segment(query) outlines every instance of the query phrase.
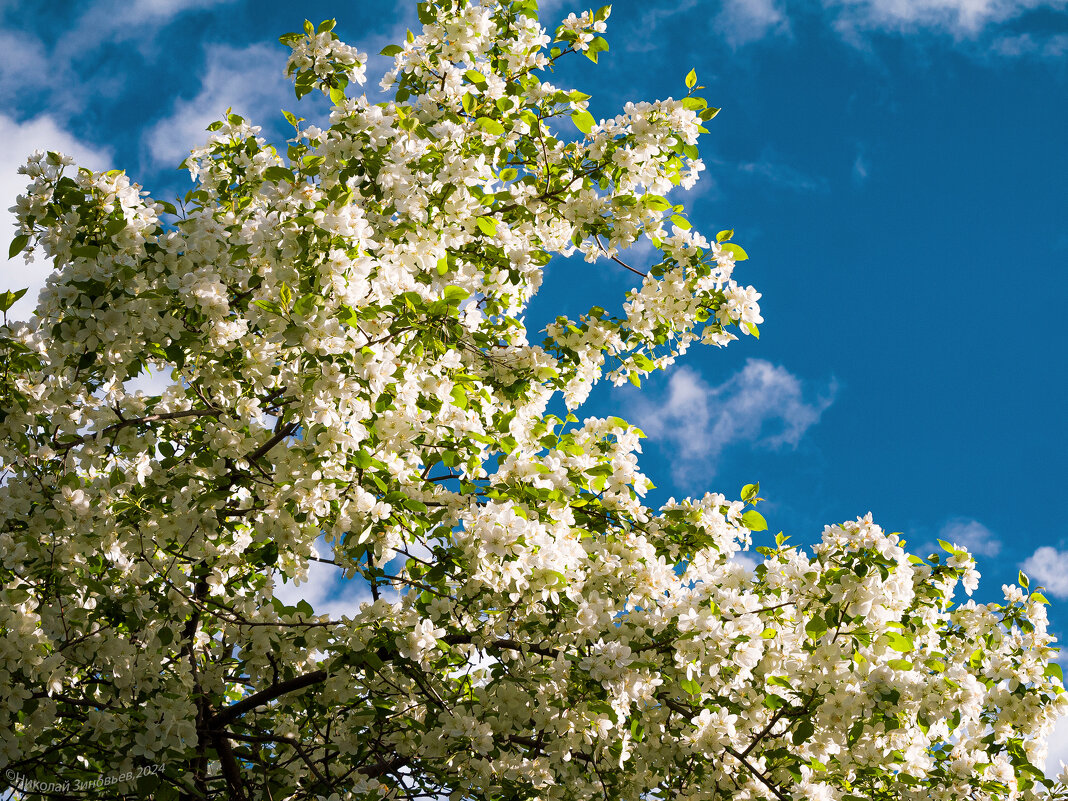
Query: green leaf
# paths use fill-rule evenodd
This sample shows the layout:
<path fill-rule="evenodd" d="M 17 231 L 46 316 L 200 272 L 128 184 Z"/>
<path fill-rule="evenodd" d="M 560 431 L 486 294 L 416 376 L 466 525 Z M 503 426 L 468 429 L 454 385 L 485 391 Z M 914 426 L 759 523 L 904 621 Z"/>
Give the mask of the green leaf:
<path fill-rule="evenodd" d="M 1018 582 L 1021 587 L 1025 590 L 1029 588 L 1029 577 L 1022 571 L 1018 571 Z"/>
<path fill-rule="evenodd" d="M 684 217 L 678 214 L 674 214 L 670 218 L 672 222 L 681 229 L 688 230 L 692 227 L 690 222 Z"/>
<path fill-rule="evenodd" d="M 280 289 L 280 295 L 281 307 L 284 311 L 289 309 L 293 298 L 293 293 L 289 286 L 283 282 Z"/>
<path fill-rule="evenodd" d="M 486 77 L 480 72 L 473 69 L 468 69 L 464 74 L 465 78 L 472 83 L 477 85 L 486 83 Z"/>
<path fill-rule="evenodd" d="M 680 687 L 690 695 L 696 697 L 700 695 L 702 691 L 700 684 L 692 679 L 686 679 L 680 682 Z"/>
<path fill-rule="evenodd" d="M 1030 594 L 1030 599 L 1037 602 L 1048 605 L 1051 603 L 1041 592 L 1035 591 Z"/>
<path fill-rule="evenodd" d="M 695 70 L 692 68 L 686 76 L 685 80 L 685 84 L 688 89 L 692 89 L 696 84 L 697 79 Z"/>
<path fill-rule="evenodd" d="M 907 660 L 901 659 L 892 659 L 887 662 L 888 666 L 896 670 L 907 671 L 913 669 L 913 664 Z"/>
<path fill-rule="evenodd" d="M 497 220 L 490 216 L 481 216 L 476 219 L 476 225 L 482 233 L 488 236 L 493 236 L 495 233 L 497 224 Z"/>
<path fill-rule="evenodd" d="M 716 236 L 717 243 L 722 243 L 728 241 L 732 238 L 734 233 L 733 229 L 728 229 L 719 232 Z"/>
<path fill-rule="evenodd" d="M 815 616 L 806 625 L 805 629 L 810 638 L 814 640 L 818 639 L 828 628 L 826 621 L 820 616 Z"/>
<path fill-rule="evenodd" d="M 22 252 L 25 247 L 30 240 L 30 236 L 25 234 L 20 234 L 15 237 L 10 244 L 9 249 L 9 258 L 13 258 L 17 255 Z"/>
<path fill-rule="evenodd" d="M 584 52 L 588 58 L 596 64 L 598 60 L 598 54 L 609 50 L 608 42 L 602 36 L 596 36 L 589 44 L 588 49 Z"/>
<path fill-rule="evenodd" d="M 643 371 L 650 372 L 656 369 L 655 364 L 652 359 L 642 353 L 635 353 L 632 358 L 637 367 Z"/>
<path fill-rule="evenodd" d="M 802 718 L 792 733 L 792 740 L 795 745 L 800 745 L 808 740 L 814 732 L 814 724 L 809 718 Z"/>
<path fill-rule="evenodd" d="M 954 546 L 946 541 L 942 539 L 938 539 L 937 541 L 940 546 L 946 551 L 951 554 L 956 554 L 958 549 Z"/>
<path fill-rule="evenodd" d="M 306 317 L 315 308 L 318 298 L 315 294 L 306 294 L 297 300 L 293 307 L 294 312 L 302 316 Z"/>
<path fill-rule="evenodd" d="M 336 19 L 329 19 L 327 20 L 323 20 L 319 25 L 317 29 L 317 33 L 322 33 L 332 31 L 336 24 Z"/>
<path fill-rule="evenodd" d="M 741 493 L 741 499 L 747 503 L 757 496 L 759 489 L 759 483 L 754 483 L 752 484 L 748 484 L 743 487 Z"/>
<path fill-rule="evenodd" d="M 666 199 L 661 196 L 649 193 L 642 195 L 641 201 L 648 207 L 654 210 L 663 211 L 673 208 L 671 204 Z"/>
<path fill-rule="evenodd" d="M 724 250 L 732 254 L 735 261 L 743 261 L 748 259 L 748 256 L 745 250 L 739 245 L 732 243 L 723 244 L 723 250 Z"/>
<path fill-rule="evenodd" d="M 276 165 L 266 168 L 263 174 L 265 180 L 273 183 L 277 183 L 281 181 L 285 181 L 292 184 L 295 183 L 295 176 L 291 170 L 281 166 Z"/>
<path fill-rule="evenodd" d="M 767 529 L 767 523 L 761 514 L 752 508 L 742 515 L 742 521 L 748 529 L 754 532 L 762 531 Z"/>
<path fill-rule="evenodd" d="M 891 648 L 899 652 L 906 653 L 914 650 L 914 644 L 912 639 L 896 632 L 888 631 L 883 635 Z"/>
<path fill-rule="evenodd" d="M 21 298 L 26 294 L 29 288 L 22 289 L 13 291 L 9 290 L 0 294 L 0 312 L 6 312 Z"/>
<path fill-rule="evenodd" d="M 477 120 L 477 124 L 487 133 L 497 136 L 501 136 L 505 133 L 505 129 L 501 123 L 491 118 L 485 117 L 479 117 Z"/>
<path fill-rule="evenodd" d="M 595 123 L 593 116 L 587 111 L 577 111 L 571 114 L 571 118 L 576 127 L 581 133 L 589 135 Z"/>
<path fill-rule="evenodd" d="M 449 285 L 444 289 L 444 299 L 449 305 L 457 306 L 465 299 L 469 297 L 469 292 L 461 287 Z"/>
<path fill-rule="evenodd" d="M 380 50 L 380 55 L 391 57 L 395 56 L 403 51 L 403 47 L 395 44 L 391 44 Z"/>
<path fill-rule="evenodd" d="M 1045 669 L 1043 676 L 1056 678 L 1063 683 L 1064 679 L 1062 667 L 1059 663 L 1054 662 L 1050 662 Z"/>
<path fill-rule="evenodd" d="M 504 168 L 499 174 L 499 179 L 506 182 L 513 180 L 518 177 L 518 170 L 514 168 Z"/>
<path fill-rule="evenodd" d="M 789 703 L 780 696 L 773 694 L 769 694 L 764 696 L 763 704 L 767 709 L 777 710 L 787 705 Z"/>

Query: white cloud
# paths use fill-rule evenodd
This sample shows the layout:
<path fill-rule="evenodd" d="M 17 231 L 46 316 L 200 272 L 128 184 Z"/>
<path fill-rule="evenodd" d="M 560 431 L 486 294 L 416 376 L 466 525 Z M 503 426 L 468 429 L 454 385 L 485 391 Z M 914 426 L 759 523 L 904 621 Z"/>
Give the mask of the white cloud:
<path fill-rule="evenodd" d="M 725 0 L 722 9 L 716 18 L 715 25 L 732 47 L 737 47 L 773 35 L 788 34 L 790 29 L 789 21 L 782 3 L 777 0 Z"/>
<path fill-rule="evenodd" d="M 105 150 L 81 141 L 63 128 L 47 114 L 21 123 L 0 113 L 0 139 L 4 144 L 0 154 L 0 257 L 6 256 L 8 244 L 15 235 L 14 216 L 8 211 L 15 203 L 16 197 L 24 191 L 27 184 L 27 177 L 17 172 L 34 150 L 51 150 L 71 155 L 77 164 L 97 170 L 106 169 L 112 156 Z M 31 264 L 25 264 L 22 256 L 6 261 L 0 281 L 0 290 L 29 288 L 27 294 L 8 311 L 9 319 L 26 319 L 32 314 L 39 293 L 52 269 L 50 264 L 40 256 Z"/>
<path fill-rule="evenodd" d="M 52 76 L 44 46 L 37 38 L 23 31 L 0 30 L 0 96 L 7 98 L 16 98 L 20 93 L 32 90 L 38 90 L 47 85 Z"/>
<path fill-rule="evenodd" d="M 96 98 L 113 97 L 125 90 L 124 76 L 96 69 L 97 54 L 122 42 L 127 50 L 133 46 L 145 58 L 157 58 L 160 52 L 154 36 L 180 16 L 191 11 L 204 10 L 230 3 L 235 0 L 97 0 L 71 5 L 78 10 L 58 20 L 55 30 L 59 37 L 47 44 L 29 31 L 20 29 L 16 14 L 13 27 L 0 29 L 0 99 L 24 105 L 28 92 L 32 92 L 54 117 L 70 117 L 93 105 Z"/>
<path fill-rule="evenodd" d="M 1068 34 L 1057 34 L 1044 37 L 1025 33 L 1020 35 L 999 37 L 992 42 L 989 50 L 994 54 L 1007 57 L 1035 57 L 1045 59 L 1056 59 L 1064 57 L 1068 52 Z"/>
<path fill-rule="evenodd" d="M 119 17 L 125 21 L 136 23 L 153 23 L 158 24 L 169 21 L 179 15 L 186 12 L 224 4 L 233 0 L 134 0 L 130 2 L 126 0 L 123 2 L 113 2 L 99 5 L 105 6 L 109 11 L 116 12 Z"/>
<path fill-rule="evenodd" d="M 748 553 L 744 552 L 737 552 L 732 558 L 733 561 L 743 566 L 748 573 L 753 573 L 760 562 L 755 557 Z"/>
<path fill-rule="evenodd" d="M 153 371 L 150 367 L 146 366 L 144 372 L 137 376 L 124 382 L 123 387 L 125 392 L 132 394 L 139 391 L 150 396 L 161 395 L 176 382 L 171 376 L 171 370 L 167 368 Z"/>
<path fill-rule="evenodd" d="M 56 51 L 72 53 L 95 49 L 114 42 L 138 40 L 147 45 L 144 40 L 170 23 L 182 14 L 226 4 L 234 0 L 99 0 L 86 6 L 83 13 L 61 39 Z"/>
<path fill-rule="evenodd" d="M 805 401 L 801 380 L 782 367 L 760 359 L 750 359 L 742 369 L 719 385 L 710 385 L 693 369 L 682 367 L 672 374 L 664 398 L 639 397 L 631 403 L 631 414 L 649 436 L 674 449 L 677 479 L 692 475 L 695 463 L 703 466 L 702 478 L 710 477 L 716 461 L 728 446 L 747 442 L 766 448 L 796 447 L 807 430 L 818 422 L 822 414 L 833 402 L 837 387 L 833 381 L 812 401 Z"/>
<path fill-rule="evenodd" d="M 1021 567 L 1035 583 L 1043 585 L 1049 593 L 1060 598 L 1068 598 L 1068 551 L 1059 551 L 1055 548 L 1050 546 L 1041 546 L 1021 564 Z"/>
<path fill-rule="evenodd" d="M 985 526 L 973 519 L 955 518 L 945 523 L 939 533 L 939 538 L 951 543 L 965 547 L 973 554 L 992 557 L 997 556 L 1001 549 L 1001 543 L 996 536 Z M 932 548 L 932 552 L 939 549 Z"/>
<path fill-rule="evenodd" d="M 585 8 L 577 6 L 574 2 L 569 3 L 568 0 L 538 0 L 538 13 L 540 24 L 552 34 L 556 25 L 572 11 L 578 14 Z M 574 7 L 569 9 L 569 5 Z"/>
<path fill-rule="evenodd" d="M 864 31 L 885 31 L 908 33 L 924 30 L 949 34 L 957 38 L 974 38 L 988 26 L 1016 19 L 1031 10 L 1044 7 L 1064 7 L 1063 0 L 937 0 L 825 0 L 825 4 L 836 16 L 834 26 L 849 39 Z"/>
<path fill-rule="evenodd" d="M 308 601 L 316 615 L 326 615 L 331 619 L 338 619 L 343 616 L 354 617 L 360 610 L 361 605 L 373 601 L 369 587 L 360 580 L 345 580 L 341 569 L 330 563 L 310 561 L 307 580 L 298 584 L 291 580 L 284 584 L 275 572 L 274 596 L 287 605 L 295 605 L 302 600 Z M 332 550 L 329 544 L 321 539 L 316 542 L 316 550 L 321 554 L 330 554 Z M 382 596 L 394 600 L 398 597 L 395 591 L 388 587 L 383 589 Z"/>
<path fill-rule="evenodd" d="M 671 4 L 657 5 L 647 5 L 636 25 L 636 29 L 642 32 L 642 36 L 631 37 L 621 42 L 623 49 L 632 53 L 653 51 L 661 47 L 662 41 L 654 35 L 664 23 L 670 21 L 679 14 L 688 11 L 697 5 L 697 0 L 677 0 Z"/>
<path fill-rule="evenodd" d="M 859 185 L 863 183 L 868 178 L 870 167 L 868 162 L 862 153 L 858 153 L 855 159 L 852 169 L 852 177 L 854 184 Z"/>
<path fill-rule="evenodd" d="M 788 165 L 766 160 L 756 162 L 741 163 L 737 167 L 739 171 L 761 178 L 775 185 L 798 192 L 820 192 L 827 191 L 828 187 L 826 179 L 819 177 L 811 177 Z"/>
<path fill-rule="evenodd" d="M 1047 776 L 1056 777 L 1060 772 L 1061 763 L 1068 765 L 1068 714 L 1059 718 L 1047 742 L 1047 757 L 1044 765 L 1037 766 L 1044 769 Z"/>
<path fill-rule="evenodd" d="M 273 118 L 280 116 L 280 109 L 294 102 L 289 82 L 283 75 L 285 55 L 279 48 L 258 44 L 243 48 L 218 46 L 208 52 L 207 66 L 200 90 L 194 98 L 176 101 L 171 113 L 146 131 L 145 140 L 150 156 L 162 164 L 176 164 L 181 162 L 193 147 L 206 141 L 205 127 L 224 115 L 228 107 L 254 124 L 260 124 L 268 114 Z"/>
<path fill-rule="evenodd" d="M 911 35 L 923 33 L 946 35 L 957 41 L 974 41 L 1001 25 L 1022 19 L 1030 12 L 1042 9 L 1065 10 L 1067 0 L 821 0 L 826 23 L 838 32 L 844 41 L 861 48 L 867 48 L 869 36 L 876 33 Z M 791 31 L 791 16 L 784 0 L 725 0 L 714 25 L 730 46 L 737 47 L 772 36 L 789 35 Z M 1036 38 L 1026 33 L 996 38 L 985 50 L 991 54 L 1012 56 L 1024 54 L 1055 58 L 1068 51 L 1068 37 L 1061 34 Z"/>

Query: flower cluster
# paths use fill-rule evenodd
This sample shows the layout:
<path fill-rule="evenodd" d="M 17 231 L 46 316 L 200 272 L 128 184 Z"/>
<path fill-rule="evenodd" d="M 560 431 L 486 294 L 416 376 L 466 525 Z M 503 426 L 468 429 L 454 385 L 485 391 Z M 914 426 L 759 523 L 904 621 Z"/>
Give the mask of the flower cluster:
<path fill-rule="evenodd" d="M 31 319 L 0 327 L 0 765 L 28 777 L 80 780 L 145 764 L 165 766 L 153 776 L 117 781 L 115 793 L 145 797 L 330 799 L 451 798 L 918 799 L 1068 798 L 1068 790 L 1039 773 L 1044 737 L 1066 704 L 1040 592 L 1009 586 L 1002 604 L 953 603 L 958 584 L 970 593 L 979 577 L 970 554 L 948 543 L 946 558 L 916 559 L 868 517 L 828 529 L 810 554 L 778 538 L 752 570 L 738 556 L 765 527 L 753 484 L 736 501 L 718 493 L 647 506 L 650 481 L 639 469 L 642 432 L 621 419 L 574 415 L 598 380 L 632 381 L 669 366 L 696 342 L 724 346 L 762 323 L 756 290 L 735 280 L 747 255 L 728 229 L 706 238 L 667 195 L 692 185 L 703 169 L 696 143 L 717 110 L 696 96 L 627 105 L 612 119 L 594 120 L 585 94 L 546 80 L 560 58 L 603 53 L 606 9 L 568 17 L 552 39 L 538 21 L 534 0 L 439 0 L 419 5 L 422 29 L 384 52 L 394 60 L 382 82 L 394 99 L 376 104 L 350 93 L 368 59 L 337 39 L 330 21 L 284 37 L 298 97 L 320 87 L 333 100 L 328 129 L 301 123 L 284 151 L 269 145 L 251 122 L 229 112 L 184 162 L 196 184 L 179 207 L 152 200 L 122 172 L 92 173 L 53 153 L 37 153 L 24 170 L 32 182 L 16 206 L 20 248 L 42 254 L 56 267 Z M 613 312 L 604 305 L 530 333 L 523 317 L 553 257 L 576 257 L 573 269 L 627 269 L 642 276 Z M 326 565 L 361 589 L 361 603 L 283 604 L 280 587 Z M 627 249 L 643 241 L 656 253 L 649 264 L 625 264 Z"/>

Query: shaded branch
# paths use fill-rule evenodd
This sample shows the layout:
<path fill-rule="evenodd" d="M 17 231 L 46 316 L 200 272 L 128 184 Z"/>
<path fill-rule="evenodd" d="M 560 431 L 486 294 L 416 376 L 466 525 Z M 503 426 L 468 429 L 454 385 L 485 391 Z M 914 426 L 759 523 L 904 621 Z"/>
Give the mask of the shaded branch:
<path fill-rule="evenodd" d="M 281 696 L 325 681 L 328 675 L 326 670 L 317 670 L 276 684 L 226 707 L 213 715 L 208 722 L 210 726 L 224 726 L 238 717 Z"/>

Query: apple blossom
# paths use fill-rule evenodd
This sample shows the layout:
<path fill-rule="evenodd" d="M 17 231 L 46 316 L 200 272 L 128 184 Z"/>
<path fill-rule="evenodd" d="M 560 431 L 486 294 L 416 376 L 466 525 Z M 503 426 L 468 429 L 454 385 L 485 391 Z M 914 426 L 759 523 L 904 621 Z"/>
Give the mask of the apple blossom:
<path fill-rule="evenodd" d="M 319 88 L 333 103 L 327 128 L 287 115 L 295 134 L 284 149 L 267 143 L 252 123 L 229 113 L 184 163 L 196 184 L 178 208 L 153 199 L 122 172 L 94 173 L 55 153 L 35 153 L 24 170 L 31 182 L 14 209 L 20 229 L 12 250 L 43 254 L 55 268 L 31 320 L 0 327 L 0 768 L 18 784 L 116 777 L 115 797 L 206 799 L 589 799 L 1068 799 L 1066 778 L 1048 779 L 1035 767 L 1056 717 L 1068 707 L 1040 592 L 1006 586 L 1003 603 L 953 602 L 958 584 L 970 594 L 979 578 L 971 554 L 946 542 L 947 557 L 917 558 L 867 516 L 827 529 L 809 554 L 778 536 L 752 571 L 736 558 L 764 528 L 757 487 L 645 506 L 650 480 L 639 469 L 642 432 L 622 419 L 576 416 L 597 381 L 632 382 L 670 366 L 696 342 L 724 347 L 741 335 L 760 335 L 759 291 L 735 280 L 747 255 L 728 230 L 706 239 L 666 194 L 692 185 L 703 169 L 696 142 L 717 111 L 690 90 L 680 99 L 627 104 L 613 119 L 594 119 L 584 93 L 548 82 L 559 59 L 604 54 L 607 8 L 571 15 L 550 35 L 537 19 L 535 0 L 443 0 L 419 5 L 422 29 L 383 51 L 394 61 L 381 82 L 394 98 L 375 105 L 353 90 L 365 81 L 367 55 L 337 40 L 331 21 L 283 37 L 298 98 Z M 613 314 L 601 306 L 530 332 L 522 317 L 552 257 L 582 256 L 575 269 L 625 269 L 641 278 Z M 344 615 L 282 603 L 278 590 L 325 561 L 367 591 Z M 626 263 L 621 254 L 641 240 L 659 253 L 647 266 Z M 155 395 L 129 381 L 148 371 L 168 381 Z"/>

